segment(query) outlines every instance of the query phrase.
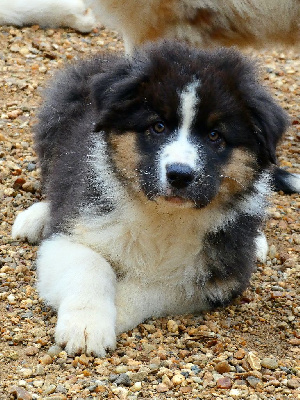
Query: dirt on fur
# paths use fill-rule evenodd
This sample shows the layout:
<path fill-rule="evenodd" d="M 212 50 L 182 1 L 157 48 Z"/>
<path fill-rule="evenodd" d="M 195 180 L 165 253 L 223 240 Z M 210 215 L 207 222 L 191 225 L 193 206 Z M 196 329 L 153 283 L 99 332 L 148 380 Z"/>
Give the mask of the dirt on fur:
<path fill-rule="evenodd" d="M 12 241 L 10 234 L 12 223 L 17 213 L 41 199 L 39 173 L 36 156 L 33 149 L 31 130 L 40 101 L 40 91 L 54 71 L 69 61 L 104 51 L 123 52 L 123 45 L 117 33 L 100 28 L 85 36 L 68 29 L 42 30 L 34 26 L 26 28 L 3 27 L 0 33 L 0 86 L 1 90 L 0 147 L 0 234 L 1 238 L 0 263 L 0 313 L 1 323 L 0 362 L 0 399 L 44 399 L 48 400 L 85 399 L 251 399 L 300 399 L 300 332 L 299 327 L 300 305 L 299 277 L 300 227 L 300 195 L 272 194 L 270 201 L 270 216 L 265 229 L 270 248 L 266 264 L 258 264 L 249 288 L 235 303 L 228 307 L 196 316 L 180 315 L 146 321 L 133 330 L 118 337 L 117 348 L 102 359 L 84 356 L 70 357 L 52 341 L 57 314 L 43 304 L 35 289 L 36 275 L 35 267 L 36 247 L 23 242 Z M 300 172 L 299 156 L 300 122 L 300 54 L 284 48 L 259 52 L 246 51 L 260 61 L 262 77 L 266 85 L 291 117 L 291 126 L 278 150 L 278 163 L 292 172 Z"/>

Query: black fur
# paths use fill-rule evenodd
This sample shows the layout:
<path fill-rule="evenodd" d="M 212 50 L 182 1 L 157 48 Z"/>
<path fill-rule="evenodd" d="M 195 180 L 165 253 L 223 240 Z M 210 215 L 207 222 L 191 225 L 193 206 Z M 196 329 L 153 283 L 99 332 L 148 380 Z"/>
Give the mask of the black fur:
<path fill-rule="evenodd" d="M 207 292 L 207 301 L 211 308 L 227 305 L 229 303 L 247 287 L 255 265 L 255 244 L 254 240 L 257 235 L 257 230 L 261 223 L 259 218 L 247 215 L 240 215 L 234 222 L 230 222 L 226 227 L 221 229 L 216 232 L 211 232 L 207 234 L 204 240 L 203 256 L 207 270 L 211 272 L 207 283 L 213 286 L 211 290 Z M 227 290 L 227 296 L 222 297 L 216 296 L 217 290 L 215 290 L 217 286 L 222 286 L 222 283 L 227 281 L 228 279 L 236 282 L 232 290 Z"/>

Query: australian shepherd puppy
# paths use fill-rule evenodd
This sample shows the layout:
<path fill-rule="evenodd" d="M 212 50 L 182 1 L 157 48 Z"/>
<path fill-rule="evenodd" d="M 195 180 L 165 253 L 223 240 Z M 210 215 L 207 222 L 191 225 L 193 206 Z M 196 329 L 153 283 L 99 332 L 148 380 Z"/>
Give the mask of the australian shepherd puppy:
<path fill-rule="evenodd" d="M 177 38 L 202 47 L 223 46 L 264 46 L 271 43 L 295 45 L 300 44 L 300 0 L 166 0 L 91 0 L 93 9 L 98 15 L 103 24 L 108 25 L 117 30 L 123 35 L 127 52 L 143 43 L 161 38 Z"/>
<path fill-rule="evenodd" d="M 263 257 L 266 250 L 266 241 L 260 230 L 265 217 L 265 209 L 277 143 L 287 126 L 287 116 L 257 80 L 256 72 L 251 62 L 235 51 L 222 49 L 212 52 L 196 50 L 175 42 L 165 42 L 140 49 L 130 58 L 123 56 L 101 56 L 72 65 L 58 75 L 46 95 L 45 103 L 41 110 L 35 136 L 46 201 L 35 204 L 18 216 L 13 227 L 13 237 L 35 241 L 43 238 L 38 254 L 38 287 L 41 297 L 59 312 L 55 339 L 70 355 L 81 351 L 103 357 L 106 349 L 115 347 L 117 333 L 129 330 L 149 317 L 183 313 L 191 313 L 226 305 L 247 287 L 257 256 Z"/>
<path fill-rule="evenodd" d="M 37 24 L 43 27 L 51 27 L 53 28 L 63 26 L 71 27 L 81 32 L 90 32 L 97 24 L 95 16 L 93 12 L 86 3 L 86 0 L 32 0 L 28 1 L 24 0 L 1 0 L 0 7 L 0 25 L 10 25 L 10 24 L 18 26 Z"/>

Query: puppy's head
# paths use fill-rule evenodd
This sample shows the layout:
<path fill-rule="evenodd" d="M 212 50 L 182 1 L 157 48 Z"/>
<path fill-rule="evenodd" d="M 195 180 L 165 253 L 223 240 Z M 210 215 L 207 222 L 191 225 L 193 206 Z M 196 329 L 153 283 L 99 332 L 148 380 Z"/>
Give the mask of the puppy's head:
<path fill-rule="evenodd" d="M 222 49 L 212 52 L 196 50 L 177 43 L 165 42 L 141 49 L 130 59 L 119 59 L 110 70 L 95 77 L 92 86 L 96 109 L 96 131 L 104 131 L 107 135 L 116 172 L 134 190 L 145 194 L 149 200 L 166 201 L 178 205 L 202 207 L 217 199 L 226 201 L 233 196 L 249 191 L 260 173 L 276 160 L 275 151 L 277 143 L 287 126 L 287 119 L 284 112 L 258 82 L 255 69 L 251 63 L 235 51 Z"/>

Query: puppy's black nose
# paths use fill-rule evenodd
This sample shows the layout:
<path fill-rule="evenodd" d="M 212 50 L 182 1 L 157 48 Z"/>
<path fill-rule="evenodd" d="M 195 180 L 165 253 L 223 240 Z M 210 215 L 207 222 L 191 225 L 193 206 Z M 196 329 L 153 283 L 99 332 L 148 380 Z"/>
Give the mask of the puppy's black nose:
<path fill-rule="evenodd" d="M 194 179 L 194 171 L 190 166 L 183 164 L 175 163 L 177 164 L 170 164 L 166 166 L 166 174 L 168 182 L 170 185 L 178 189 L 184 188 L 188 186 Z"/>

